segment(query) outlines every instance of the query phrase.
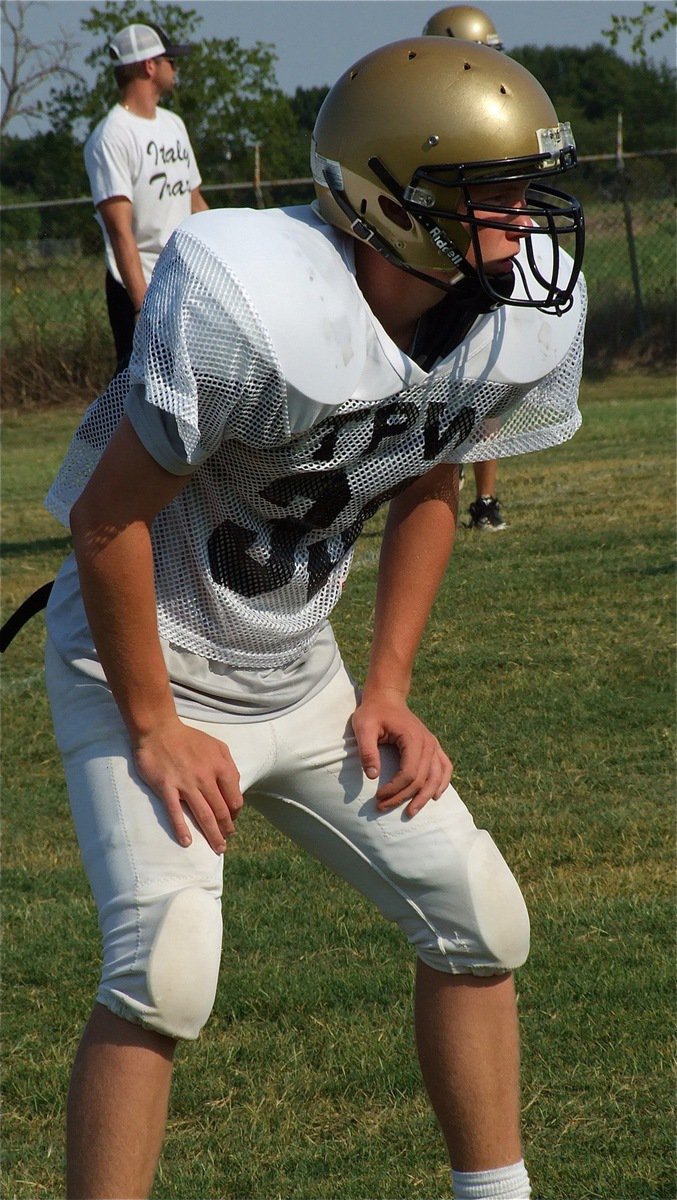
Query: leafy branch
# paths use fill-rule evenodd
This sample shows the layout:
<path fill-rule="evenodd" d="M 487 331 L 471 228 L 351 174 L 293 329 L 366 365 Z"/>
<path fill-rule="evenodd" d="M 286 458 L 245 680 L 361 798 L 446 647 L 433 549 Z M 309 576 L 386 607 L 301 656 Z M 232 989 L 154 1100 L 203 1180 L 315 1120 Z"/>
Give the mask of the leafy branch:
<path fill-rule="evenodd" d="M 655 43 L 677 26 L 677 12 L 673 6 L 665 7 L 661 10 L 654 3 L 644 3 L 640 14 L 634 16 L 618 15 L 611 15 L 611 29 L 601 31 L 612 47 L 616 46 L 623 35 L 631 35 L 631 51 L 644 61 L 647 56 L 647 44 Z"/>

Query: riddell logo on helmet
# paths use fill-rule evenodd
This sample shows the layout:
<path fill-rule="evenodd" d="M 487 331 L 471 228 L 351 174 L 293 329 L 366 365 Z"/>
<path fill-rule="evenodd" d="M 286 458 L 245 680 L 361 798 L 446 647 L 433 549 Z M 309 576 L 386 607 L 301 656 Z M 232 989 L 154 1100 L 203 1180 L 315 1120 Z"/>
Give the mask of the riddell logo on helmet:
<path fill-rule="evenodd" d="M 445 236 L 438 226 L 434 226 L 428 231 L 432 240 L 438 249 L 448 257 L 455 263 L 459 263 L 463 261 L 463 257 L 453 246 Z"/>

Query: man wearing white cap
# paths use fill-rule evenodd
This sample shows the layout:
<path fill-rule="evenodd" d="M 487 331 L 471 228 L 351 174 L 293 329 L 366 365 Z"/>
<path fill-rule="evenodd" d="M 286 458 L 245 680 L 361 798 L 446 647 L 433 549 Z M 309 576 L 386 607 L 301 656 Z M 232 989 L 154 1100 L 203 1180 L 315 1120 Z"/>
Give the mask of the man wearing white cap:
<path fill-rule="evenodd" d="M 119 31 L 108 48 L 120 94 L 119 101 L 89 136 L 84 149 L 85 164 L 105 243 L 107 304 L 119 367 L 125 365 L 131 351 L 134 327 L 155 262 L 174 229 L 190 214 L 208 208 L 200 190 L 201 179 L 184 122 L 176 114 L 158 106 L 162 98 L 172 93 L 176 83 L 175 59 L 191 52 L 191 44 L 173 44 L 158 26 L 134 23 Z"/>

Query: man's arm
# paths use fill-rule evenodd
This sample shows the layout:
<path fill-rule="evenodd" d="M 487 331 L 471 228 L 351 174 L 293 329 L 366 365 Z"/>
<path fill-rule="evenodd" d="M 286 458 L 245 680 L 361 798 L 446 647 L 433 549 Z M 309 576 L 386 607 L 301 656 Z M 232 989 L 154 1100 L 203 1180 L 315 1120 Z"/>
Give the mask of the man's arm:
<path fill-rule="evenodd" d="M 413 817 L 430 798 L 439 798 L 451 778 L 452 766 L 437 740 L 406 706 L 415 656 L 453 547 L 458 505 L 458 466 L 441 465 L 413 483 L 391 502 L 380 557 L 373 639 L 369 667 L 360 705 L 352 718 L 365 773 L 372 779 L 378 776 L 380 757 L 377 744 L 385 742 L 396 744 L 400 752 L 400 769 L 395 777 L 375 793 L 380 808 L 393 808 L 409 800 L 406 812 Z"/>
<path fill-rule="evenodd" d="M 136 312 L 140 311 L 147 286 L 135 237 L 132 226 L 133 211 L 131 201 L 125 196 L 115 196 L 102 201 L 97 207 L 105 226 L 113 251 L 120 276 Z"/>
<path fill-rule="evenodd" d="M 209 206 L 203 196 L 199 186 L 191 191 L 191 212 L 194 213 L 208 210 Z"/>
<path fill-rule="evenodd" d="M 214 851 L 220 854 L 242 804 L 238 773 L 225 744 L 182 723 L 177 715 L 158 634 L 150 527 L 155 516 L 184 488 L 188 477 L 171 475 L 148 454 L 125 416 L 71 514 L 71 526 L 84 603 L 97 652 L 130 737 L 139 774 L 165 804 L 179 843 L 187 846 L 192 839 L 181 806 L 186 804 Z"/>

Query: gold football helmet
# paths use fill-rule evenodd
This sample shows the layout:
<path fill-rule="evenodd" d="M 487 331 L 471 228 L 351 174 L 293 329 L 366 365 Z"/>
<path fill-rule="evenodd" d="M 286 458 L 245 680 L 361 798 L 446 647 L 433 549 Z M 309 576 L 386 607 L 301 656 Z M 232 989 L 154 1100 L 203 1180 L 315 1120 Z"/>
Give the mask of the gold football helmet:
<path fill-rule="evenodd" d="M 414 274 L 431 271 L 447 273 L 449 282 L 434 281 L 447 290 L 464 275 L 478 279 L 492 300 L 559 311 L 569 308 L 583 253 L 583 218 L 578 200 L 543 183 L 576 165 L 575 145 L 569 124 L 560 123 L 549 98 L 535 78 L 520 64 L 481 45 L 440 37 L 423 36 L 390 44 L 370 53 L 343 74 L 329 92 L 319 112 L 312 137 L 311 164 L 319 211 L 329 223 L 368 243 L 397 266 Z M 481 204 L 482 218 L 473 202 L 472 185 L 525 180 L 528 185 L 526 207 L 519 209 L 530 268 L 546 297 L 508 300 L 484 270 L 477 230 L 483 226 L 515 229 L 515 209 Z M 549 237 L 552 248 L 552 267 L 545 279 L 533 261 L 532 239 L 539 234 Z M 563 284 L 559 241 L 569 236 L 574 264 Z M 404 209 L 409 221 L 406 230 L 388 214 L 386 198 Z M 476 268 L 465 260 L 472 244 Z"/>
<path fill-rule="evenodd" d="M 483 44 L 497 50 L 503 50 L 503 44 L 492 21 L 481 9 L 467 5 L 456 5 L 441 10 L 428 20 L 422 32 L 424 36 L 446 36 Z"/>

